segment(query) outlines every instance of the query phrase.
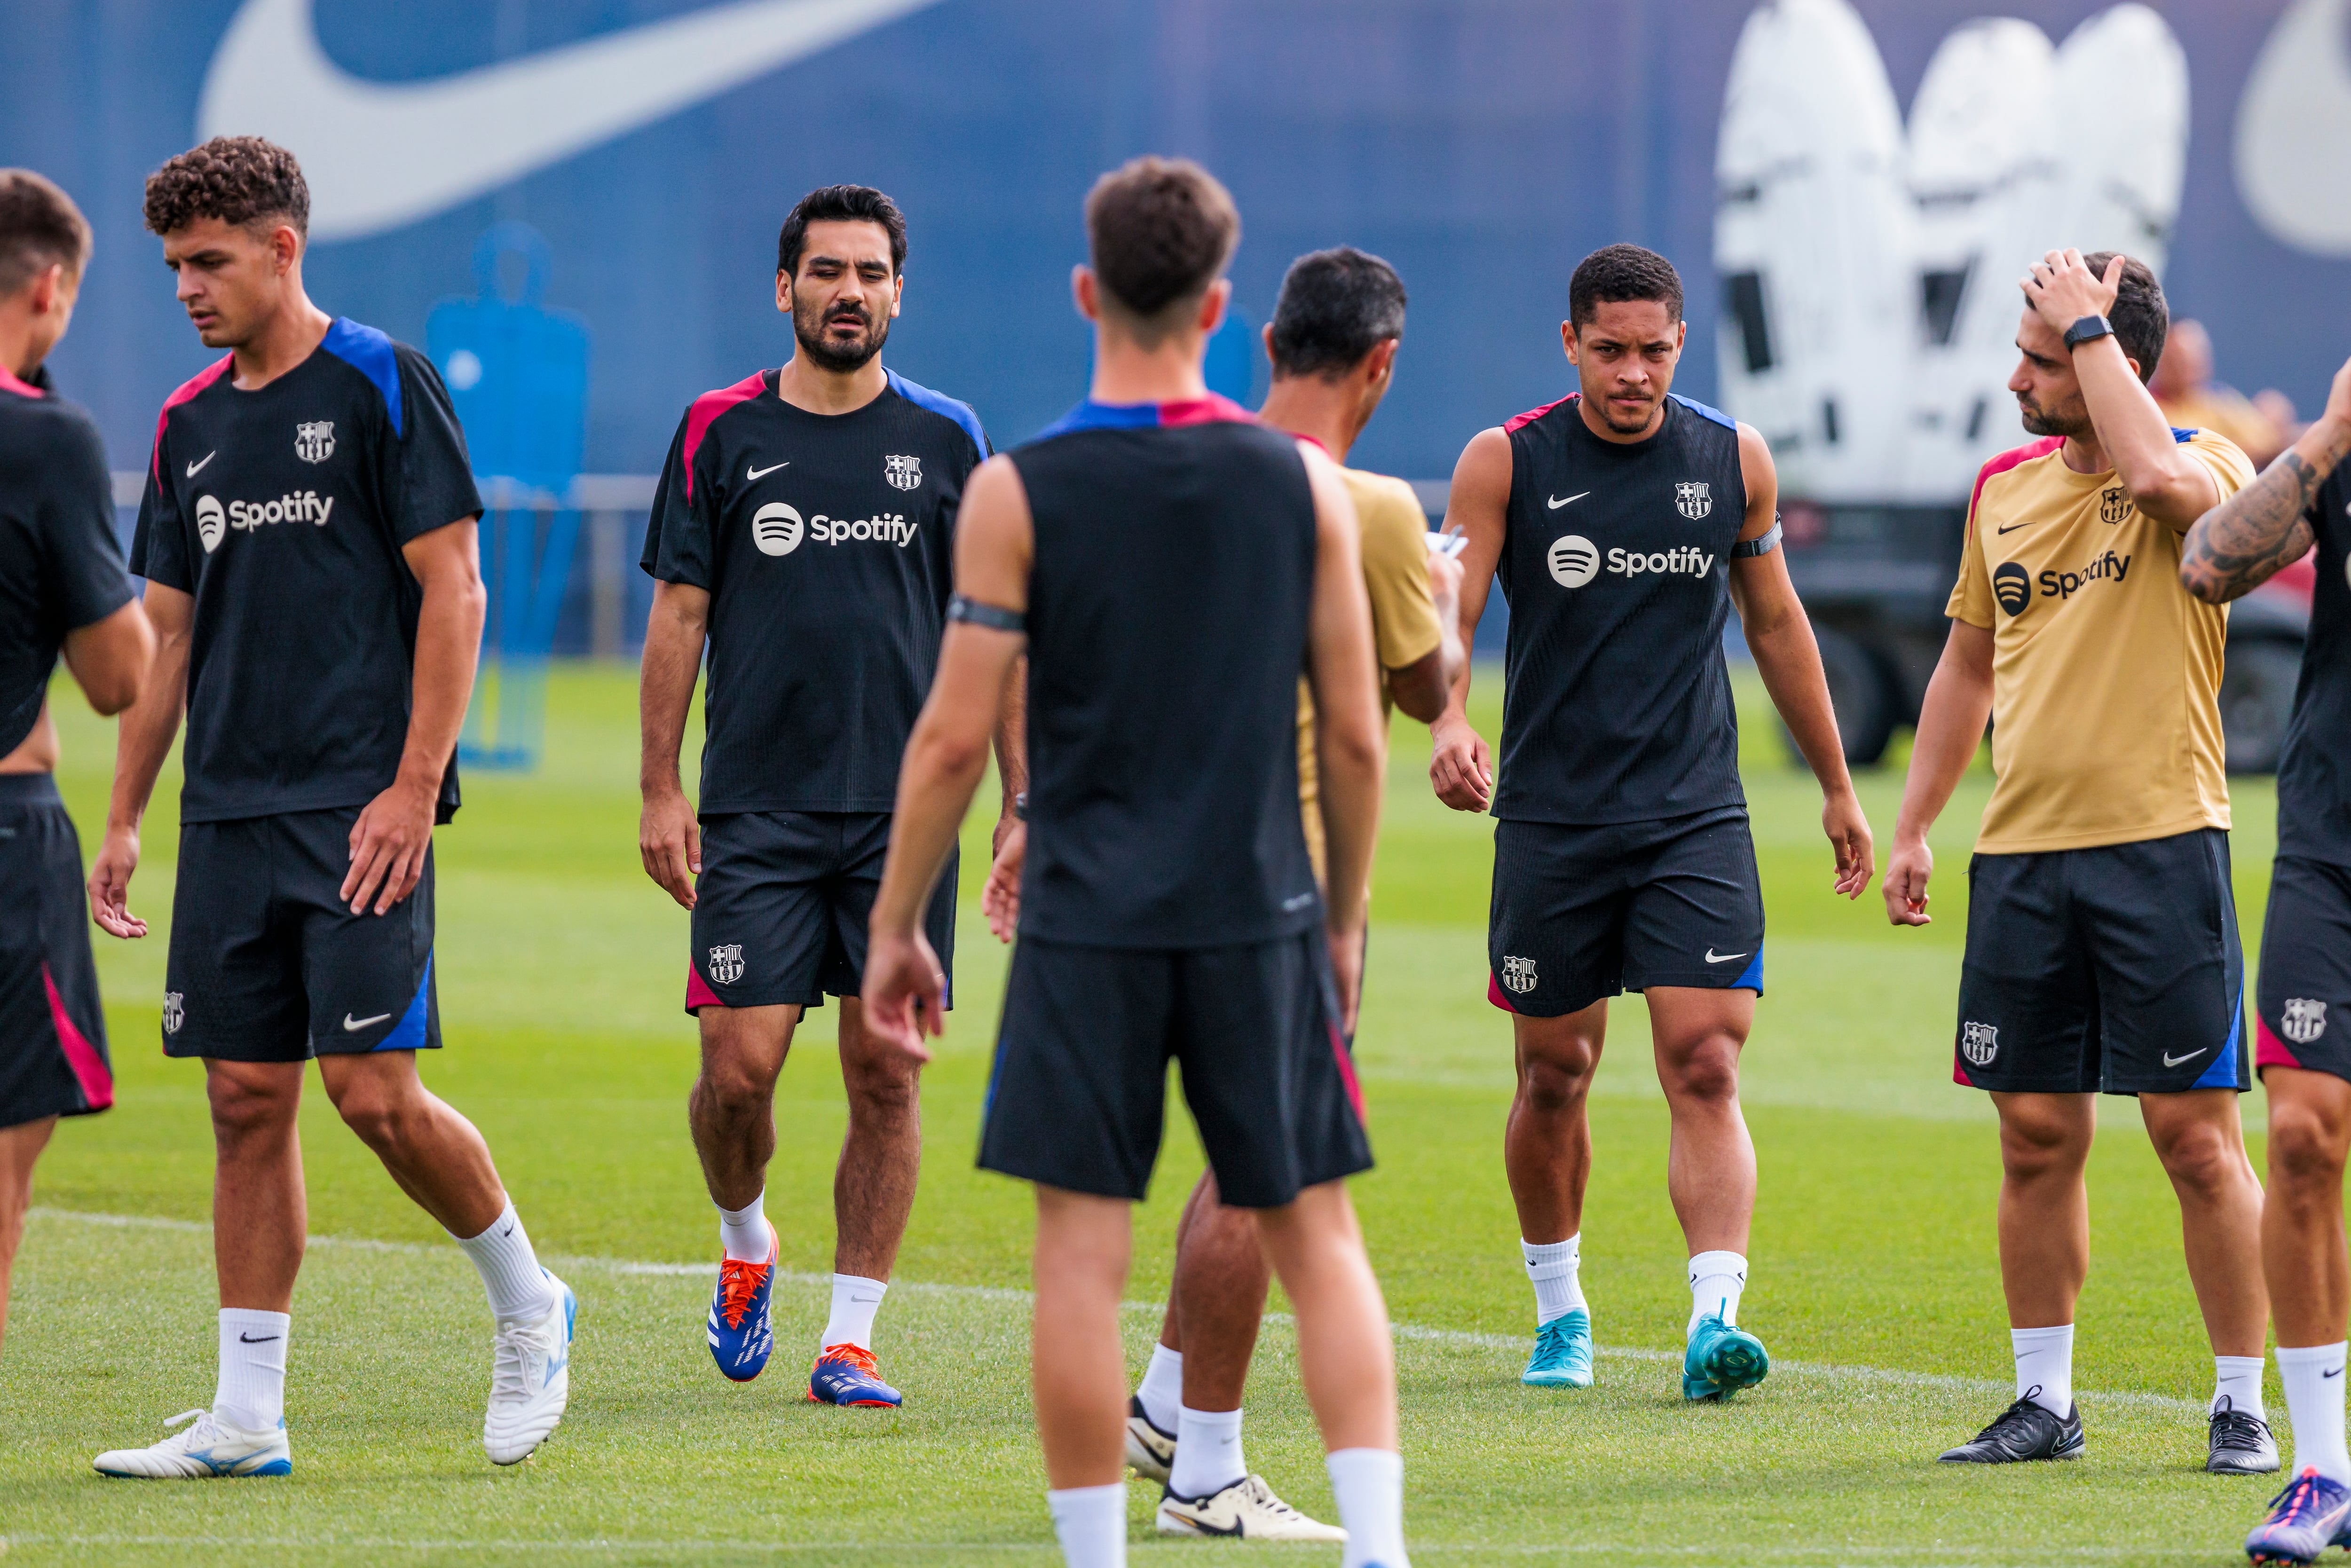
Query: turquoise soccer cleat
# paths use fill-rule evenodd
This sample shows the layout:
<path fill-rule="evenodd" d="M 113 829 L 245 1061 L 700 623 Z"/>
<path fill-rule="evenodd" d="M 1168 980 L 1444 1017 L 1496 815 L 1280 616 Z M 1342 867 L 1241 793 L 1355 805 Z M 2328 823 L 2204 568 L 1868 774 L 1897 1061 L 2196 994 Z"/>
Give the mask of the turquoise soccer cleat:
<path fill-rule="evenodd" d="M 1528 1364 L 1521 1375 L 1521 1383 L 1530 1386 L 1587 1388 L 1593 1384 L 1593 1352 L 1590 1316 L 1587 1310 L 1578 1307 L 1540 1326 Z"/>
<path fill-rule="evenodd" d="M 1741 1328 L 1726 1322 L 1719 1312 L 1702 1319 L 1689 1339 L 1685 1356 L 1682 1381 L 1684 1398 L 1694 1401 L 1724 1399 L 1737 1391 L 1761 1382 L 1768 1375 L 1771 1358 L 1760 1339 Z"/>

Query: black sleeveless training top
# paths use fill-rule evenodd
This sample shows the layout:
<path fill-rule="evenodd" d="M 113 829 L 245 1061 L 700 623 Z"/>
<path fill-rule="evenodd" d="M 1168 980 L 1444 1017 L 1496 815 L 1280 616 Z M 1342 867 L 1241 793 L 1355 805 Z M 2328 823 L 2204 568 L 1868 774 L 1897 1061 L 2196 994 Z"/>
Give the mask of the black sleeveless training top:
<path fill-rule="evenodd" d="M 1498 577 L 1510 606 L 1503 735 L 1493 813 L 1499 818 L 1574 824 L 1656 821 L 1745 802 L 1737 767 L 1737 727 L 1722 644 L 1729 612 L 1728 565 L 1747 507 L 1735 421 L 1705 405 L 1670 395 L 1659 431 L 1635 444 L 1607 442 L 1587 429 L 1573 395 L 1508 421 L 1513 473 Z"/>
<path fill-rule="evenodd" d="M 1259 425 L 1237 404 L 1214 397 L 1154 405 L 1086 403 L 1009 455 L 1025 487 L 1036 538 L 1029 595 L 1029 833 L 1020 915 L 1021 935 L 1057 942 L 1123 948 L 1189 948 L 1268 941 L 1295 936 L 1319 923 L 1322 911 L 1301 824 L 1295 733 L 1298 679 L 1306 659 L 1316 548 L 1316 513 L 1295 440 Z"/>
<path fill-rule="evenodd" d="M 2306 514 L 2314 529 L 2316 579 L 2303 664 L 2278 774 L 2278 852 L 2351 867 L 2351 461 L 2335 468 Z"/>

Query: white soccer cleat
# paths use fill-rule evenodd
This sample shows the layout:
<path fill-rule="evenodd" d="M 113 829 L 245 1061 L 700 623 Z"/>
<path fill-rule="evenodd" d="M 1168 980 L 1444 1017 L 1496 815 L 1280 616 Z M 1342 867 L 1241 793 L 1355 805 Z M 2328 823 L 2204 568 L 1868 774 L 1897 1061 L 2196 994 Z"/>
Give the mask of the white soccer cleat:
<path fill-rule="evenodd" d="M 221 1420 L 210 1410 L 191 1410 L 170 1418 L 167 1427 L 193 1424 L 149 1448 L 107 1451 L 92 1462 L 99 1474 L 116 1479 L 210 1479 L 259 1476 L 284 1476 L 291 1474 L 290 1449 L 282 1418 L 274 1430 L 249 1430 Z"/>
<path fill-rule="evenodd" d="M 577 1309 L 576 1295 L 562 1281 L 543 1270 L 559 1297 L 554 1309 L 539 1321 L 500 1324 L 494 1341 L 493 1381 L 483 1431 L 484 1447 L 490 1459 L 500 1466 L 517 1464 L 529 1456 L 558 1427 L 568 1406 L 569 1367 Z"/>
<path fill-rule="evenodd" d="M 1156 1525 L 1161 1533 L 1343 1543 L 1348 1539 L 1346 1530 L 1312 1520 L 1277 1497 L 1260 1476 L 1251 1474 L 1205 1499 L 1186 1500 L 1165 1493 L 1156 1512 Z"/>
<path fill-rule="evenodd" d="M 1125 1430 L 1125 1461 L 1142 1479 L 1165 1484 L 1170 1476 L 1177 1445 L 1177 1438 L 1157 1427 L 1144 1413 L 1139 1397 L 1131 1397 Z"/>

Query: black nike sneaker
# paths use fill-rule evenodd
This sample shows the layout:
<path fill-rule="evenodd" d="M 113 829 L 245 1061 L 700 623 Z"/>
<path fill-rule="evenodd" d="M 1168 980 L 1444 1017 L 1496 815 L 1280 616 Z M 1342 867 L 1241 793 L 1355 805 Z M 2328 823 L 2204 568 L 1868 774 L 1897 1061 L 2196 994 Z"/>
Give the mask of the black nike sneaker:
<path fill-rule="evenodd" d="M 2209 1454 L 2205 1469 L 2215 1474 L 2257 1474 L 2275 1472 L 2281 1468 L 2279 1452 L 2268 1424 L 2261 1418 L 2234 1409 L 2231 1399 L 2223 1395 L 2210 1418 Z"/>
<path fill-rule="evenodd" d="M 2033 1400 L 2040 1389 L 2036 1386 L 2016 1400 L 1972 1440 L 1940 1455 L 1940 1462 L 1986 1464 L 2074 1458 L 2085 1452 L 2085 1440 L 2076 1405 L 2061 1419 Z"/>

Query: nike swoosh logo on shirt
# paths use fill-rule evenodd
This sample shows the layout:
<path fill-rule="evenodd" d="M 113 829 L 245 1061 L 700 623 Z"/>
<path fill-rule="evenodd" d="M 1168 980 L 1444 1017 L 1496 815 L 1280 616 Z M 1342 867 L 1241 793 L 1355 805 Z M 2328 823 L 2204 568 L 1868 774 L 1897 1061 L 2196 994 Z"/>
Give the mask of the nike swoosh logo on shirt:
<path fill-rule="evenodd" d="M 311 0 L 246 0 L 228 26 L 205 73 L 197 110 L 197 139 L 229 133 L 260 134 L 299 151 L 310 195 L 309 237 L 331 242 L 384 232 L 445 210 L 933 4 L 937 0 L 739 0 L 453 74 L 414 81 L 373 81 L 349 74 L 319 45 Z"/>
<path fill-rule="evenodd" d="M 2175 1058 L 2166 1051 L 2163 1057 L 2163 1063 L 2166 1068 L 2172 1068 L 2189 1061 L 2208 1052 L 2211 1048 L 2207 1047 Z"/>
<path fill-rule="evenodd" d="M 1709 964 L 1717 964 L 1749 956 L 1746 952 L 1736 953 L 1729 955 L 1718 955 L 1709 946 L 1705 955 L 1705 961 Z"/>
<path fill-rule="evenodd" d="M 2008 532 L 2032 526 L 2042 519 L 2035 518 L 2019 524 L 1996 527 L 1996 535 L 2003 535 Z"/>
<path fill-rule="evenodd" d="M 747 464 L 747 481 L 755 482 L 789 465 L 788 461 L 762 468 L 749 467 Z"/>
<path fill-rule="evenodd" d="M 348 1011 L 342 1024 L 343 1030 L 348 1032 L 354 1032 L 387 1019 L 392 1016 L 388 1012 L 365 1019 L 355 1019 Z"/>
<path fill-rule="evenodd" d="M 1548 509 L 1558 509 L 1583 497 L 1592 492 L 1586 491 L 1563 498 L 1549 497 L 1548 502 Z"/>
<path fill-rule="evenodd" d="M 216 455 L 216 451 L 206 454 L 206 457 L 199 461 L 188 464 L 185 470 L 185 476 L 192 479 L 197 473 L 210 463 Z"/>

